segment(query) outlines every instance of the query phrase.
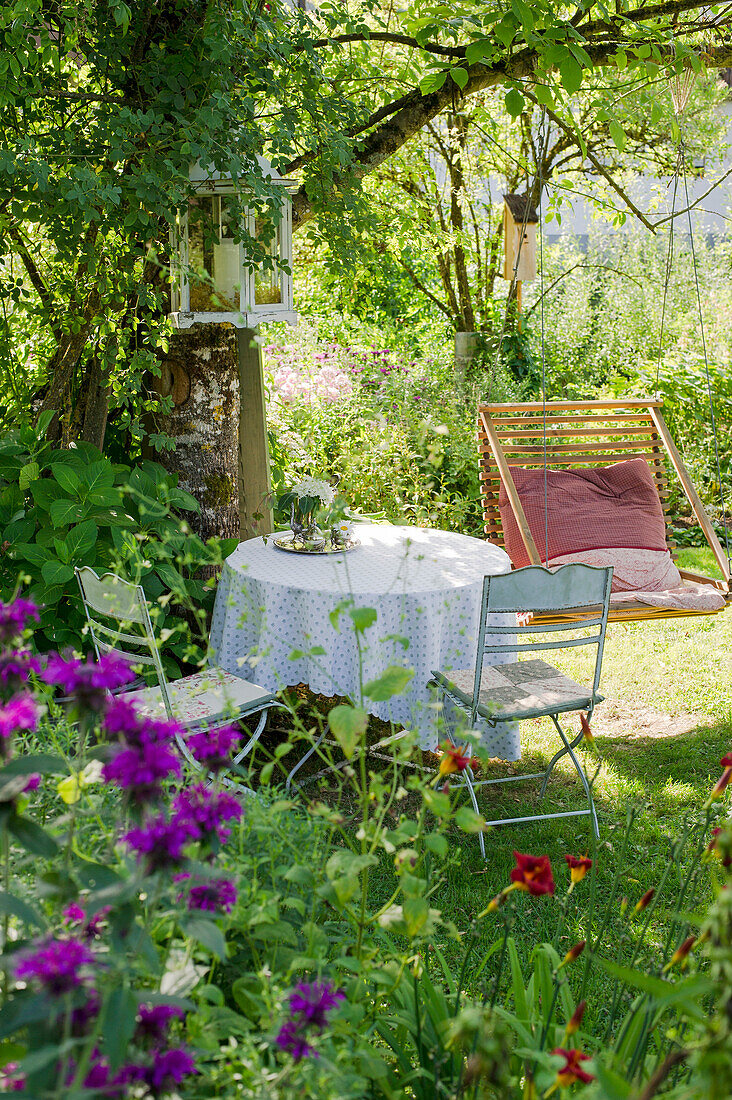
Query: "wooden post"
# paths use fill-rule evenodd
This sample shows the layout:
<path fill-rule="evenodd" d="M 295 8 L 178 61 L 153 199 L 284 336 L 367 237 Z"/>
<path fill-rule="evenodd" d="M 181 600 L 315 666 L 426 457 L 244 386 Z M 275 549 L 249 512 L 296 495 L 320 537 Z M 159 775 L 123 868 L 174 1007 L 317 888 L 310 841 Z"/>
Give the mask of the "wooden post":
<path fill-rule="evenodd" d="M 264 385 L 261 347 L 258 329 L 237 329 L 238 356 L 240 385 L 239 445 L 239 500 L 240 538 L 244 541 L 273 531 L 273 521 L 270 497 L 271 488 Z"/>

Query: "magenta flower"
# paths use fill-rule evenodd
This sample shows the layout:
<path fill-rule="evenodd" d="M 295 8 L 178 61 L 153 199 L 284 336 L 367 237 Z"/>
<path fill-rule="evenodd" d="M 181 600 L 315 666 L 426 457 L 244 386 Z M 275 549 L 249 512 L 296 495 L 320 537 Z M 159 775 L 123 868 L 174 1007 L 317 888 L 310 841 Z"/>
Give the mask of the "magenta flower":
<path fill-rule="evenodd" d="M 40 673 L 40 662 L 26 649 L 19 649 L 12 653 L 5 653 L 0 656 L 0 683 L 10 690 L 11 694 L 21 689 L 27 682 L 32 672 L 36 674 Z"/>
<path fill-rule="evenodd" d="M 100 936 L 103 923 L 111 910 L 111 906 L 104 906 L 87 919 L 87 914 L 83 907 L 76 903 L 71 903 L 64 911 L 64 924 L 82 924 L 81 933 L 86 940 L 91 940 Z"/>
<path fill-rule="evenodd" d="M 8 1062 L 0 1071 L 0 1092 L 9 1092 L 13 1091 L 20 1092 L 24 1091 L 26 1082 L 25 1075 L 18 1073 L 19 1067 L 19 1062 Z"/>
<path fill-rule="evenodd" d="M 288 1001 L 290 1017 L 281 1028 L 274 1042 L 284 1051 L 291 1054 L 295 1062 L 306 1056 L 318 1056 L 308 1039 L 308 1035 L 312 1030 L 320 1035 L 327 1025 L 327 1015 L 346 997 L 342 990 L 336 990 L 329 981 L 317 982 L 299 983 L 290 994 Z"/>
<path fill-rule="evenodd" d="M 39 709 L 31 695 L 22 694 L 10 699 L 4 706 L 0 706 L 0 738 L 7 739 L 17 732 L 24 731 L 31 732 L 36 729 L 39 716 Z"/>
<path fill-rule="evenodd" d="M 242 733 L 232 725 L 216 729 L 197 732 L 188 736 L 188 747 L 195 758 L 208 770 L 215 773 L 230 764 L 232 753 L 242 739 Z"/>
<path fill-rule="evenodd" d="M 22 598 L 18 598 L 9 604 L 0 603 L 0 644 L 8 645 L 17 640 L 29 626 L 31 621 L 38 622 L 40 617 L 38 608 L 32 601 Z"/>
<path fill-rule="evenodd" d="M 164 1051 L 154 1051 L 152 1064 L 145 1076 L 145 1081 L 153 1095 L 157 1097 L 179 1084 L 188 1076 L 198 1072 L 193 1059 L 187 1050 L 181 1046 Z"/>
<path fill-rule="evenodd" d="M 176 736 L 185 736 L 184 727 L 177 722 L 164 719 L 155 719 L 141 714 L 130 699 L 122 696 L 108 700 L 103 719 L 104 729 L 110 738 L 124 740 L 128 745 L 153 744 L 172 744 Z"/>
<path fill-rule="evenodd" d="M 186 1016 L 184 1010 L 177 1006 L 162 1004 L 158 1005 L 146 1005 L 140 1006 L 135 1036 L 140 1041 L 146 1040 L 154 1044 L 161 1044 L 167 1040 L 170 1024 L 177 1019 L 182 1019 Z"/>
<path fill-rule="evenodd" d="M 15 975 L 18 980 L 27 982 L 35 981 L 53 996 L 60 996 L 81 985 L 90 977 L 89 970 L 97 961 L 86 945 L 77 940 L 66 939 L 46 941 L 35 949 L 22 955 L 16 964 Z"/>
<path fill-rule="evenodd" d="M 321 1031 L 325 1028 L 327 1013 L 337 1006 L 345 997 L 344 991 L 336 990 L 329 981 L 320 982 L 316 981 L 311 983 L 298 983 L 290 995 L 289 1000 L 290 1012 L 309 1026 L 313 1026 Z"/>
<path fill-rule="evenodd" d="M 137 746 L 121 750 L 103 767 L 102 774 L 105 781 L 115 783 L 126 791 L 132 801 L 141 803 L 160 796 L 163 782 L 172 775 L 181 776 L 181 765 L 175 753 L 165 745 L 153 742 L 144 742 Z"/>
<path fill-rule="evenodd" d="M 222 911 L 228 913 L 234 908 L 237 898 L 237 889 L 229 879 L 220 878 L 199 882 L 191 886 L 188 897 L 188 909 L 215 912 Z M 191 877 L 187 875 L 175 876 L 178 880 Z M 178 900 L 182 900 L 185 895 L 181 893 Z"/>
<path fill-rule="evenodd" d="M 113 654 L 103 654 L 97 662 L 90 657 L 84 663 L 72 657 L 67 659 L 58 654 L 52 654 L 48 660 L 45 672 L 45 679 L 60 688 L 66 697 L 70 697 L 80 709 L 94 712 L 103 710 L 108 698 L 108 693 L 130 682 L 135 677 L 127 662 Z"/>
<path fill-rule="evenodd" d="M 178 824 L 191 835 L 200 841 L 207 842 L 216 837 L 220 843 L 224 843 L 231 831 L 223 822 L 241 818 L 243 809 L 237 799 L 226 791 L 215 791 L 201 784 L 190 787 L 177 795 L 174 801 L 174 813 L 173 822 Z"/>
<path fill-rule="evenodd" d="M 131 830 L 122 838 L 137 854 L 138 862 L 145 861 L 147 874 L 178 865 L 182 860 L 185 847 L 196 835 L 179 820 L 168 821 L 163 817 L 146 820 L 142 826 Z"/>
<path fill-rule="evenodd" d="M 295 1021 L 287 1021 L 281 1028 L 275 1039 L 276 1045 L 285 1052 L 290 1054 L 296 1063 L 308 1056 L 318 1057 L 316 1050 L 307 1040 Z"/>

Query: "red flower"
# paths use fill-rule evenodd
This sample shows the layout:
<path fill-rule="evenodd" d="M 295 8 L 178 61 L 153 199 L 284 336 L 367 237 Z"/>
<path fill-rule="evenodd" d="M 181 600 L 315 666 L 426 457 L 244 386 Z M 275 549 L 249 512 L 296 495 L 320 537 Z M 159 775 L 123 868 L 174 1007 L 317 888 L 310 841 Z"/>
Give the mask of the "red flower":
<path fill-rule="evenodd" d="M 452 745 L 443 746 L 443 752 L 439 766 L 439 775 L 442 776 L 458 772 L 463 772 L 469 767 L 473 767 L 477 762 L 476 758 L 465 755 L 464 750 Z"/>
<path fill-rule="evenodd" d="M 581 726 L 585 739 L 590 743 L 594 743 L 594 736 L 587 716 L 583 713 L 581 713 L 580 718 Z"/>
<path fill-rule="evenodd" d="M 565 855 L 565 859 L 570 869 L 571 879 L 572 884 L 578 883 L 584 878 L 587 872 L 592 866 L 592 860 L 587 857 L 583 857 L 577 858 L 570 855 Z"/>
<path fill-rule="evenodd" d="M 510 879 L 516 889 L 524 890 L 536 896 L 547 894 L 554 895 L 555 887 L 549 857 L 545 855 L 537 857 L 513 851 L 518 865 L 511 871 Z"/>
<path fill-rule="evenodd" d="M 721 766 L 725 768 L 732 766 L 732 751 L 723 757 L 720 762 Z"/>
<path fill-rule="evenodd" d="M 580 1062 L 589 1060 L 590 1056 L 577 1049 L 570 1049 L 556 1048 L 550 1053 L 560 1056 L 565 1060 L 565 1064 L 560 1068 L 557 1074 L 556 1083 L 559 1087 L 565 1087 L 578 1081 L 588 1083 L 594 1080 L 594 1076 L 581 1068 Z"/>

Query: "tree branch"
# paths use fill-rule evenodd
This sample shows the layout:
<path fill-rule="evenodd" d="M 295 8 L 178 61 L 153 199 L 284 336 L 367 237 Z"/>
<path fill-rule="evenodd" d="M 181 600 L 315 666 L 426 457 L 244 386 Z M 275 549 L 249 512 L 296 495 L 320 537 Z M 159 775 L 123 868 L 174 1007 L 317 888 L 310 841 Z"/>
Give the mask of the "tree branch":
<path fill-rule="evenodd" d="M 438 55 L 458 59 L 465 56 L 465 46 L 450 47 L 431 42 L 421 43 L 413 37 L 390 32 L 372 31 L 368 33 L 350 33 L 317 40 L 308 44 L 310 48 L 322 48 L 337 43 L 379 41 L 399 45 L 404 45 Z"/>
<path fill-rule="evenodd" d="M 388 112 L 390 117 L 365 137 L 354 157 L 356 176 L 362 177 L 370 173 L 420 131 L 424 125 L 446 108 L 452 106 L 457 88 L 447 79 L 440 89 L 424 94 L 416 87 L 381 112 Z M 509 81 L 535 77 L 535 69 L 539 54 L 537 50 L 526 47 L 513 55 L 489 66 L 478 62 L 464 67 L 469 78 L 461 94 L 465 97 Z M 589 55 L 593 69 L 612 64 L 612 59 L 625 44 L 629 50 L 641 40 L 627 41 L 619 35 L 612 39 L 585 43 L 585 52 Z M 663 3 L 638 8 L 623 17 L 635 21 L 677 11 L 705 7 L 699 0 L 668 0 Z M 303 185 L 293 196 L 293 229 L 297 230 L 317 212 Z M 710 47 L 703 54 L 707 67 L 720 68 L 732 66 L 732 43 Z M 599 162 L 593 162 L 595 167 L 621 196 L 633 213 L 651 229 L 651 225 L 606 172 Z M 668 46 L 665 52 L 669 62 L 674 58 L 672 47 Z M 314 156 L 313 152 L 299 159 L 298 167 Z"/>
<path fill-rule="evenodd" d="M 15 244 L 17 252 L 21 259 L 31 282 L 41 302 L 49 317 L 49 325 L 57 344 L 61 341 L 62 334 L 61 328 L 53 321 L 53 309 L 54 303 L 50 290 L 46 285 L 17 227 L 13 226 L 7 226 L 8 235 Z"/>
<path fill-rule="evenodd" d="M 592 153 L 588 147 L 585 155 L 589 161 L 634 214 L 651 232 L 655 232 L 654 226 L 639 209 L 602 164 Z M 547 107 L 545 109 L 548 117 L 558 125 L 568 137 L 572 138 L 574 143 L 579 146 L 579 140 L 568 125 L 553 111 Z M 522 93 L 533 102 L 540 106 L 534 95 L 524 88 Z"/>

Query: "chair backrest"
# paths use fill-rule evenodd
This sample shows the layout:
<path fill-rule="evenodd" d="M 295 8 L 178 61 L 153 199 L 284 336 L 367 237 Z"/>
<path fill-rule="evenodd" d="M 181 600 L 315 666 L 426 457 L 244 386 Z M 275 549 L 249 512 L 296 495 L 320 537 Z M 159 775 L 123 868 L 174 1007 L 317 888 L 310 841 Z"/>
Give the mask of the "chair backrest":
<path fill-rule="evenodd" d="M 77 568 L 75 570 L 88 623 L 97 658 L 103 653 L 113 653 L 129 661 L 132 666 L 146 666 L 154 668 L 168 718 L 173 717 L 168 684 L 162 664 L 150 617 L 148 605 L 142 588 L 110 572 L 100 576 L 90 567 Z"/>
<path fill-rule="evenodd" d="M 551 569 L 540 566 L 530 566 L 501 575 L 484 577 L 473 700 L 473 722 L 477 712 L 484 659 L 487 655 L 533 653 L 589 646 L 596 647 L 591 697 L 596 696 L 599 685 L 613 574 L 612 567 L 598 568 L 581 564 L 570 564 Z M 555 622 L 521 621 L 517 616 L 523 616 L 568 613 L 568 617 Z M 489 622 L 490 616 L 507 616 L 495 622 Z"/>
<path fill-rule="evenodd" d="M 478 428 L 481 489 L 486 537 L 504 546 L 504 539 L 498 499 L 501 480 L 509 491 L 510 467 L 543 468 L 545 461 L 548 469 L 569 471 L 579 468 L 608 466 L 627 459 L 643 457 L 648 462 L 664 513 L 667 545 L 672 554 L 675 548 L 669 505 L 669 490 L 665 463 L 667 430 L 661 416 L 661 402 L 645 399 L 623 401 L 563 402 L 480 405 L 478 412 Z"/>

